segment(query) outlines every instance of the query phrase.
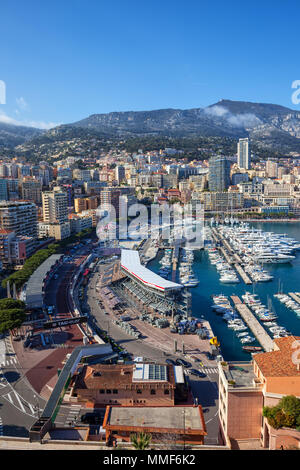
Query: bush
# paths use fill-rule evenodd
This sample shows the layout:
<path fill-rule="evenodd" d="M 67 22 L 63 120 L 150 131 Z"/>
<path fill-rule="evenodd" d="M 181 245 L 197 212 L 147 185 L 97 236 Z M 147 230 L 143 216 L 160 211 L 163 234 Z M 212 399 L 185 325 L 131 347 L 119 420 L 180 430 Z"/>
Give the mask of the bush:
<path fill-rule="evenodd" d="M 296 396 L 290 395 L 282 398 L 279 403 L 283 411 L 290 414 L 295 418 L 300 415 L 300 399 L 296 398 Z"/>
<path fill-rule="evenodd" d="M 300 427 L 300 399 L 292 395 L 290 395 L 282 398 L 277 406 L 271 407 L 263 407 L 263 416 L 267 418 L 269 423 L 273 428 L 278 429 L 282 427 L 289 427 L 296 428 Z"/>

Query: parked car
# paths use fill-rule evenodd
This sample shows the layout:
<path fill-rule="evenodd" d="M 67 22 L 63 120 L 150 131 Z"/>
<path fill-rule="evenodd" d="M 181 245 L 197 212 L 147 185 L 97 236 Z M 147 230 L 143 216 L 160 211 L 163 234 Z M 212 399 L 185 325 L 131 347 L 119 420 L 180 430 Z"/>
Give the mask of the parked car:
<path fill-rule="evenodd" d="M 189 374 L 203 378 L 204 377 L 206 377 L 206 374 L 196 369 L 189 369 Z"/>
<path fill-rule="evenodd" d="M 176 361 L 176 365 L 180 365 L 186 368 L 190 368 L 192 365 L 192 364 L 182 359 L 177 359 Z"/>

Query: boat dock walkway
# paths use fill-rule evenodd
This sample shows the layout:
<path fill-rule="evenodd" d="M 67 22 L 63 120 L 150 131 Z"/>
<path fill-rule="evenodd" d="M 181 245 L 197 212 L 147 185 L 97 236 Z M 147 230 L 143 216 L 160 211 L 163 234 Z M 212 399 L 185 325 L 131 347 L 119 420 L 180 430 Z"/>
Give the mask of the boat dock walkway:
<path fill-rule="evenodd" d="M 289 296 L 294 300 L 300 305 L 300 296 L 295 293 L 291 293 L 290 291 Z"/>
<path fill-rule="evenodd" d="M 180 242 L 177 242 L 177 244 L 175 240 L 175 245 L 172 254 L 172 273 L 171 278 L 173 282 L 176 282 L 177 264 L 178 264 L 180 248 Z"/>
<path fill-rule="evenodd" d="M 272 351 L 274 348 L 273 341 L 266 331 L 263 327 L 255 317 L 247 306 L 242 302 L 238 296 L 233 295 L 231 298 L 233 302 L 236 309 L 251 330 L 254 335 L 260 344 L 266 352 Z"/>
<path fill-rule="evenodd" d="M 211 232 L 214 240 L 220 245 L 222 243 L 224 247 L 218 246 L 217 247 L 224 257 L 229 264 L 233 265 L 239 275 L 246 285 L 252 285 L 252 279 L 248 276 L 244 270 L 241 265 L 242 261 L 239 256 L 232 248 L 228 242 L 219 234 L 214 227 Z"/>
<path fill-rule="evenodd" d="M 234 265 L 234 260 L 228 253 L 225 249 L 221 247 L 220 250 L 227 262 L 232 265 L 233 263 Z"/>
<path fill-rule="evenodd" d="M 246 285 L 248 285 L 252 284 L 252 281 L 248 276 L 240 265 L 241 264 L 236 263 L 235 266 L 236 269 L 238 273 L 243 280 Z"/>

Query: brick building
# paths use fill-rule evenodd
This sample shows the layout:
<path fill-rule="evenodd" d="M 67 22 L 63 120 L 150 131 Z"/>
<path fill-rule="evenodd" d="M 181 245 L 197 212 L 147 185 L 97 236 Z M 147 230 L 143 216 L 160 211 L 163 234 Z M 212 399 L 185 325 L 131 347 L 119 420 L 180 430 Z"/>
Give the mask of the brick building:
<path fill-rule="evenodd" d="M 174 405 L 176 400 L 186 398 L 186 389 L 183 371 L 181 366 L 177 366 L 137 363 L 138 364 L 120 365 L 109 365 L 99 364 L 92 366 L 84 366 L 73 378 L 72 398 L 77 397 L 77 401 L 84 403 L 88 406 L 120 405 L 125 406 L 170 406 Z"/>
<path fill-rule="evenodd" d="M 258 446 L 271 449 L 275 449 L 292 445 L 300 447 L 300 432 L 295 429 L 284 429 L 274 430 L 268 423 L 267 419 L 263 417 L 263 407 L 277 405 L 281 398 L 287 395 L 293 395 L 300 398 L 300 367 L 294 359 L 300 349 L 300 337 L 288 336 L 274 339 L 274 350 L 270 352 L 255 354 L 252 361 L 248 363 L 219 363 L 219 414 L 222 438 L 226 442 L 237 443 L 242 440 L 256 440 Z"/>

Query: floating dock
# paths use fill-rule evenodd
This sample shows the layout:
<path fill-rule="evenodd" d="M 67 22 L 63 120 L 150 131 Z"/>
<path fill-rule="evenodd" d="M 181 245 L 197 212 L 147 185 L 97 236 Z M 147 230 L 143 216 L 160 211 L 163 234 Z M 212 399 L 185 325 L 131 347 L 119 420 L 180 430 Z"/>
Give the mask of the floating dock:
<path fill-rule="evenodd" d="M 294 300 L 300 305 L 300 296 L 294 293 L 289 293 L 289 296 Z"/>
<path fill-rule="evenodd" d="M 243 281 L 247 285 L 251 285 L 253 281 L 245 272 L 241 265 L 242 262 L 238 254 L 237 255 L 228 242 L 219 234 L 215 228 L 213 228 L 212 233 L 213 239 L 219 244 L 223 244 L 223 247 L 217 245 L 217 247 L 224 257 L 229 264 L 233 265 L 235 269 Z"/>
<path fill-rule="evenodd" d="M 236 270 L 243 280 L 245 284 L 250 285 L 248 284 L 252 284 L 252 281 L 245 272 L 241 266 L 237 263 L 234 265 Z"/>
<path fill-rule="evenodd" d="M 180 242 L 175 243 L 175 245 L 172 252 L 172 271 L 171 278 L 173 282 L 176 282 L 177 264 L 178 265 L 180 249 Z"/>
<path fill-rule="evenodd" d="M 232 265 L 234 262 L 233 258 L 229 255 L 225 249 L 221 247 L 220 250 L 222 254 L 228 263 Z"/>
<path fill-rule="evenodd" d="M 230 296 L 233 302 L 236 309 L 248 326 L 262 347 L 266 352 L 270 352 L 274 349 L 274 345 L 273 340 L 255 317 L 248 307 L 244 304 L 243 304 L 238 296 Z"/>

